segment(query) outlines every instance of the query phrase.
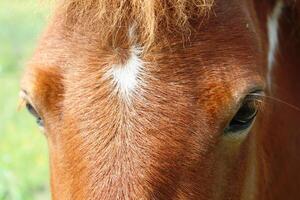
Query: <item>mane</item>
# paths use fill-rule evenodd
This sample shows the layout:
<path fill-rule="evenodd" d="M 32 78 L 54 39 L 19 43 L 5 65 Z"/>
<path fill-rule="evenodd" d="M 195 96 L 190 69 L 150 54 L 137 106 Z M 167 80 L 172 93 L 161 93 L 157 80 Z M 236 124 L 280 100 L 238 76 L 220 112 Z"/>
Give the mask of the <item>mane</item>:
<path fill-rule="evenodd" d="M 124 33 L 129 31 L 129 27 L 138 34 L 138 39 L 141 45 L 148 47 L 162 34 L 170 33 L 174 35 L 174 33 L 179 33 L 184 35 L 190 32 L 192 27 L 191 25 L 193 20 L 199 20 L 199 18 L 208 14 L 213 4 L 213 0 L 63 0 L 61 6 L 71 25 L 78 24 L 83 25 L 87 28 L 92 29 L 90 28 L 98 29 L 99 35 L 104 41 L 108 40 L 113 43 L 120 35 L 124 40 Z"/>

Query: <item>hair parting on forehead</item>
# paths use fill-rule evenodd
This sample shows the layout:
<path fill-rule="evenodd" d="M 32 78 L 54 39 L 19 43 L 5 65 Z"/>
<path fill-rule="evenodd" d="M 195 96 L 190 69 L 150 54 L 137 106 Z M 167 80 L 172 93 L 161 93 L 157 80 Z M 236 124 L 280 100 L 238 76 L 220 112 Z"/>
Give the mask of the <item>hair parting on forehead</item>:
<path fill-rule="evenodd" d="M 119 35 L 117 34 L 124 35 L 124 31 L 128 32 L 129 28 L 133 28 L 138 33 L 139 41 L 143 43 L 142 46 L 150 46 L 155 40 L 159 33 L 179 33 L 184 34 L 189 32 L 191 28 L 191 20 L 207 15 L 213 4 L 213 0 L 61 0 L 61 7 L 68 19 L 75 25 L 79 23 L 89 28 L 91 27 L 101 27 L 100 37 L 107 40 L 118 37 Z"/>

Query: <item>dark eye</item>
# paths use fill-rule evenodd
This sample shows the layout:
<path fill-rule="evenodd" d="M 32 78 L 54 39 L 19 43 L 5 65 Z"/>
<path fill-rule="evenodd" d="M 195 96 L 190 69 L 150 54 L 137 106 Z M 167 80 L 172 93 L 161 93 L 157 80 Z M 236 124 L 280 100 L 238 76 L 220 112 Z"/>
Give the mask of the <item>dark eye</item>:
<path fill-rule="evenodd" d="M 254 97 L 249 96 L 248 98 L 247 96 L 242 105 L 229 124 L 225 129 L 225 133 L 234 133 L 246 130 L 251 126 L 258 112 L 258 108 L 257 101 L 259 100 L 252 98 Z"/>
<path fill-rule="evenodd" d="M 36 119 L 37 124 L 41 127 L 45 126 L 44 125 L 44 123 L 42 119 L 38 113 L 35 109 L 30 103 L 26 103 L 26 107 L 29 113 L 33 115 Z"/>

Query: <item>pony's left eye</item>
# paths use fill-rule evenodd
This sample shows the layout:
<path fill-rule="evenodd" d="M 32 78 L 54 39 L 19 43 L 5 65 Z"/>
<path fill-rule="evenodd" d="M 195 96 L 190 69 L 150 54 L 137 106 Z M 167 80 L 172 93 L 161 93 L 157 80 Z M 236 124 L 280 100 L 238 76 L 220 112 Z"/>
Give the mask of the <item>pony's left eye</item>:
<path fill-rule="evenodd" d="M 240 107 L 238 111 L 232 119 L 228 126 L 225 129 L 225 133 L 233 133 L 240 132 L 246 130 L 251 127 L 252 124 L 258 112 L 258 109 L 257 100 L 252 98 L 253 97 L 246 97 L 241 107 Z"/>
<path fill-rule="evenodd" d="M 44 123 L 41 117 L 36 110 L 31 104 L 27 102 L 26 105 L 26 107 L 29 113 L 33 115 L 36 119 L 37 124 L 41 127 L 45 126 L 44 125 Z"/>

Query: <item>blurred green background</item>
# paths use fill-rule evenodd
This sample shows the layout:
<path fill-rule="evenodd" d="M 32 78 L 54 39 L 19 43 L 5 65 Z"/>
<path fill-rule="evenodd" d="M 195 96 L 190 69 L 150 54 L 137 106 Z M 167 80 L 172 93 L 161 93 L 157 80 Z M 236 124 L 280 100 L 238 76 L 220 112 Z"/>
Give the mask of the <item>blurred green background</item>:
<path fill-rule="evenodd" d="M 38 129 L 33 118 L 25 110 L 17 111 L 18 104 L 19 82 L 26 61 L 32 53 L 39 34 L 42 30 L 48 18 L 49 8 L 45 1 L 31 0 L 0 0 L 0 200 L 45 200 L 49 199 L 49 186 L 48 157 L 46 140 L 43 135 Z"/>

